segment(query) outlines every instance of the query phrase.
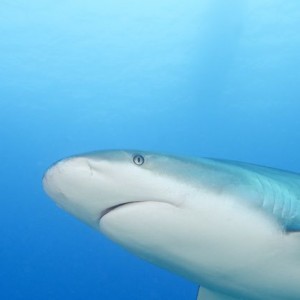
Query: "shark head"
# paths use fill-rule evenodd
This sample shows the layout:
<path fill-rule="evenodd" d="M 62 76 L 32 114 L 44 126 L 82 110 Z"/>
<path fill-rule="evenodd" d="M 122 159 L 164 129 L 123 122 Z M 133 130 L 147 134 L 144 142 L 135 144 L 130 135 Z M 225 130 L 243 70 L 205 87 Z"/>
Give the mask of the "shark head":
<path fill-rule="evenodd" d="M 147 260 L 193 279 L 193 263 L 187 263 L 196 254 L 190 253 L 199 251 L 199 247 L 182 247 L 194 243 L 199 243 L 200 239 L 194 239 L 192 235 L 197 235 L 199 216 L 195 211 L 206 209 L 203 205 L 198 206 L 199 188 L 193 181 L 193 162 L 176 157 L 147 152 L 135 151 L 103 151 L 67 158 L 58 162 L 49 168 L 43 177 L 43 185 L 46 192 L 56 203 L 60 207 L 95 229 L 100 231 L 110 238 L 141 257 Z M 208 214 L 204 213 L 202 220 L 204 233 L 207 226 Z M 205 204 L 206 192 L 203 189 L 203 200 Z M 185 269 L 189 265 L 188 275 Z M 209 202 L 213 206 L 211 198 Z M 197 194 L 197 200 L 194 199 Z"/>
<path fill-rule="evenodd" d="M 158 204 L 162 203 L 178 207 L 184 200 L 179 188 L 183 183 L 174 177 L 170 169 L 177 165 L 183 164 L 180 160 L 173 157 L 136 151 L 104 151 L 91 153 L 84 155 L 71 157 L 58 162 L 48 169 L 43 178 L 43 186 L 48 195 L 61 207 L 94 228 L 99 229 L 99 224 L 105 219 L 117 211 L 130 215 L 130 207 L 143 207 L 144 203 Z"/>

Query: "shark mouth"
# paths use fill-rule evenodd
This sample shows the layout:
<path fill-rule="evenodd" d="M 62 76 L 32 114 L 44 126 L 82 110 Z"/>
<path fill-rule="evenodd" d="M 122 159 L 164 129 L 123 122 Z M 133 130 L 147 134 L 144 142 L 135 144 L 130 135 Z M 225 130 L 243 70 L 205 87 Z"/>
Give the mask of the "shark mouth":
<path fill-rule="evenodd" d="M 124 206 L 126 206 L 138 203 L 149 203 L 153 202 L 157 203 L 163 203 L 171 205 L 177 207 L 181 206 L 166 201 L 160 200 L 162 201 L 155 200 L 157 201 L 150 200 L 146 200 L 144 201 L 134 201 L 121 203 L 107 208 L 103 210 L 100 214 L 99 219 L 98 217 L 98 222 L 100 222 L 103 217 L 111 212 Z"/>
<path fill-rule="evenodd" d="M 110 212 L 123 206 L 129 205 L 134 203 L 138 203 L 141 201 L 134 201 L 132 202 L 127 202 L 115 205 L 108 208 L 102 211 L 99 218 L 99 221 L 106 215 L 110 213 Z"/>

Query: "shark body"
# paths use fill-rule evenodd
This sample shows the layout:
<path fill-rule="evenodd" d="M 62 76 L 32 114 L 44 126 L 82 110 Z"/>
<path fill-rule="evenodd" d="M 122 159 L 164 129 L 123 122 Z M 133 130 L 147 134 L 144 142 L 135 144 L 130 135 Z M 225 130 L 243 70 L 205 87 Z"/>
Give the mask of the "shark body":
<path fill-rule="evenodd" d="M 44 188 L 49 196 L 62 208 L 140 257 L 159 266 L 181 275 L 201 285 L 198 296 L 198 300 L 300 300 L 300 175 L 274 169 L 241 163 L 209 159 L 188 159 L 148 152 L 115 150 L 96 152 L 72 157 L 59 161 L 46 172 L 43 181 Z"/>

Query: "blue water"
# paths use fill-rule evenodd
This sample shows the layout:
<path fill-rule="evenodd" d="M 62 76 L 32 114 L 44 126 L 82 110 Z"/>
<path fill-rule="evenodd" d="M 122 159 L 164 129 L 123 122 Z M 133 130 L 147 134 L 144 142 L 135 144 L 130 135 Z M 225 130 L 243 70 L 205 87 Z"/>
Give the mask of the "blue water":
<path fill-rule="evenodd" d="M 108 299 L 173 299 L 195 299 L 197 286 L 183 279 L 140 260 L 59 209 L 47 198 L 42 189 L 41 180 L 44 171 L 52 162 L 69 155 L 98 149 L 131 148 L 168 152 L 179 155 L 216 157 L 244 161 L 300 172 L 299 152 L 300 148 L 300 2 L 296 0 L 202 0 L 150 0 L 84 0 L 73 1 L 67 0 L 28 0 L 4 1 L 0 1 L 0 183 L 1 198 L 0 221 L 0 299 L 7 300 L 27 299 L 88 300 Z"/>

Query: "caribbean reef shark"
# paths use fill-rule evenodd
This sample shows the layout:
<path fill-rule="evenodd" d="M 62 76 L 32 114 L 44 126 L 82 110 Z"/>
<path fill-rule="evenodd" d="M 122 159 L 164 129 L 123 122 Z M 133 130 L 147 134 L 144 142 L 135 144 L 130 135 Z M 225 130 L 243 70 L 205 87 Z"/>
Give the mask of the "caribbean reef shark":
<path fill-rule="evenodd" d="M 59 206 L 143 259 L 183 276 L 200 285 L 198 300 L 300 300 L 300 175 L 294 173 L 242 163 L 210 159 L 189 159 L 168 155 L 139 151 L 114 150 L 97 152 L 71 157 L 60 161 L 48 169 L 43 179 L 43 185 L 46 192 Z"/>

